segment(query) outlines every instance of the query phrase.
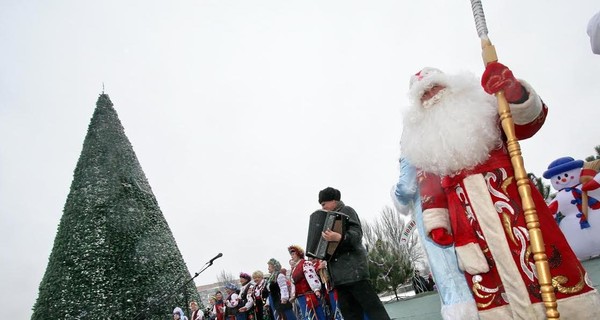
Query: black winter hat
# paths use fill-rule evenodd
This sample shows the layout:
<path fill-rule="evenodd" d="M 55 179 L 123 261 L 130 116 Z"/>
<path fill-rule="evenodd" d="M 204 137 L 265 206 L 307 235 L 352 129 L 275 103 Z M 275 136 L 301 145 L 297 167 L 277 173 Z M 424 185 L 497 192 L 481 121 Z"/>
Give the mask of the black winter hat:
<path fill-rule="evenodd" d="M 327 187 L 319 192 L 318 200 L 320 204 L 326 201 L 337 200 L 335 201 L 340 201 L 341 199 L 341 195 L 340 191 L 336 189 L 331 187 Z"/>

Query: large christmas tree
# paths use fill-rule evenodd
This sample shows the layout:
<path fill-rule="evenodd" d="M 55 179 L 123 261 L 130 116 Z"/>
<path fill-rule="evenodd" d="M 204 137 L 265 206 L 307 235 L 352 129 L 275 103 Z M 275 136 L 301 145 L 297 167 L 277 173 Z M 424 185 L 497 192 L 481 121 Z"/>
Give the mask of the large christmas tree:
<path fill-rule="evenodd" d="M 156 200 L 108 95 L 102 93 L 99 98 L 83 146 L 46 270 L 40 285 L 38 298 L 34 306 L 32 319 L 167 319 L 176 305 L 185 308 L 186 300 L 199 298 L 193 281 L 182 287 L 190 278 L 190 274 Z"/>

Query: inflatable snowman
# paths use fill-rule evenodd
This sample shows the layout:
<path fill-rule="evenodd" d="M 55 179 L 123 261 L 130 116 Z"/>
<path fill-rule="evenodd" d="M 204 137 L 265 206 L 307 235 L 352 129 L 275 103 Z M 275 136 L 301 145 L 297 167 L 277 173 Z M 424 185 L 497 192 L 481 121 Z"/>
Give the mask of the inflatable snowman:
<path fill-rule="evenodd" d="M 552 186 L 557 192 L 556 196 L 549 206 L 560 228 L 579 260 L 586 260 L 592 257 L 600 255 L 600 201 L 600 175 L 593 170 L 583 168 L 584 164 L 583 160 L 575 160 L 571 157 L 562 157 L 554 161 L 548 166 L 548 170 L 544 172 L 543 176 L 551 181 Z M 582 172 L 584 177 L 591 178 L 588 182 L 582 185 Z"/>

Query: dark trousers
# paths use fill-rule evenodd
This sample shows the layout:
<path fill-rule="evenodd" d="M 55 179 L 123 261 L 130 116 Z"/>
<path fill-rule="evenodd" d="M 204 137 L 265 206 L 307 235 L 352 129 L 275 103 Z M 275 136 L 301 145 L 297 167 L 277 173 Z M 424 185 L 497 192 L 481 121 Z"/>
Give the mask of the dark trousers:
<path fill-rule="evenodd" d="M 378 296 L 368 280 L 363 280 L 354 283 L 341 285 L 335 287 L 338 295 L 338 303 L 344 320 L 363 320 L 366 314 L 370 320 L 391 320 Z"/>

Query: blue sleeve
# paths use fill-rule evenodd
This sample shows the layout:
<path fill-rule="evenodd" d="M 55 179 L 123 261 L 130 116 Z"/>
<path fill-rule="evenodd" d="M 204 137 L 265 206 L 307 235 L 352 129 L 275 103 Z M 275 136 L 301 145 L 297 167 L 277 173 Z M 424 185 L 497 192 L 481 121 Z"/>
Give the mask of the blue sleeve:
<path fill-rule="evenodd" d="M 398 182 L 395 187 L 394 193 L 397 199 L 401 204 L 406 205 L 414 201 L 417 195 L 417 172 L 415 167 L 411 165 L 407 159 L 401 157 L 400 162 L 400 174 Z"/>

